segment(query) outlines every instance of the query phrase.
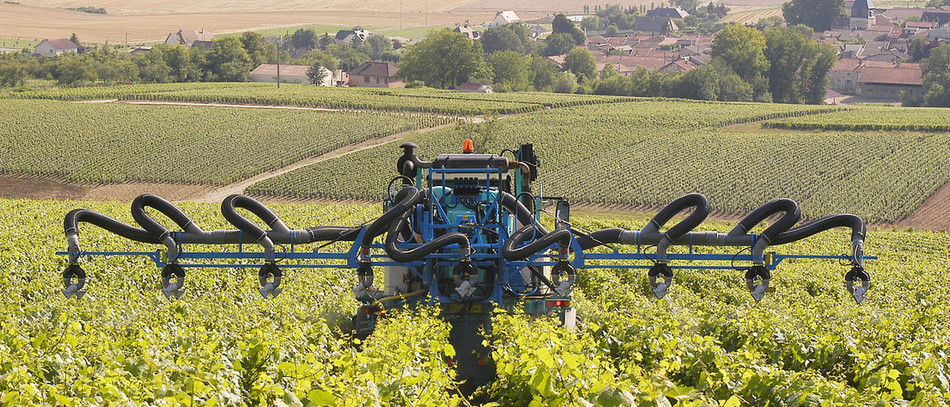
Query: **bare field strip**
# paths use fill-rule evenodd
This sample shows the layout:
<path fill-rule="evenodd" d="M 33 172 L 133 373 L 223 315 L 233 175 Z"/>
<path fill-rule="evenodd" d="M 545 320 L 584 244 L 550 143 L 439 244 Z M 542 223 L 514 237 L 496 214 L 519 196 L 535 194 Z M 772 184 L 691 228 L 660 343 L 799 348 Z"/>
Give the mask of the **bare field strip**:
<path fill-rule="evenodd" d="M 174 0 L 163 2 L 148 0 L 103 0 L 95 2 L 94 6 L 106 8 L 108 15 L 98 15 L 72 11 L 65 9 L 90 5 L 86 0 L 23 0 L 16 4 L 0 3 L 0 15 L 3 19 L 0 29 L 0 37 L 36 39 L 66 37 L 75 32 L 85 42 L 138 43 L 162 41 L 171 32 L 181 29 L 203 29 L 219 34 L 321 24 L 328 25 L 382 27 L 412 27 L 455 24 L 467 21 L 477 25 L 491 20 L 498 10 L 514 9 L 522 19 L 532 19 L 560 12 L 577 14 L 583 10 L 584 2 L 557 0 L 452 0 L 444 2 L 431 2 L 427 0 L 330 0 L 316 3 L 303 0 L 280 2 L 241 0 Z M 735 0 L 725 4 L 735 11 L 781 6 L 782 0 Z M 645 0 L 622 0 L 616 3 L 622 6 L 650 6 L 652 2 Z"/>
<path fill-rule="evenodd" d="M 349 26 L 359 25 L 370 26 L 415 26 L 443 24 L 453 24 L 463 21 L 489 21 L 495 13 L 483 12 L 455 12 L 403 13 L 384 11 L 349 10 L 301 11 L 242 12 L 194 13 L 134 15 L 97 15 L 58 9 L 53 9 L 4 4 L 0 4 L 0 14 L 4 20 L 0 27 L 0 37 L 37 39 L 69 37 L 74 32 L 82 41 L 95 43 L 108 42 L 122 45 L 127 39 L 130 44 L 163 41 L 169 33 L 182 29 L 202 29 L 218 34 L 317 24 Z"/>

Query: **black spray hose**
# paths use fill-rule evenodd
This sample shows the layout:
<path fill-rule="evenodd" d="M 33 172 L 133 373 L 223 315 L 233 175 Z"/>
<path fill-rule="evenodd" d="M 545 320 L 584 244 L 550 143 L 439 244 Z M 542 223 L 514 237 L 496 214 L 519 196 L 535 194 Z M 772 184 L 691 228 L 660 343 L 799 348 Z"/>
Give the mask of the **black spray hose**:
<path fill-rule="evenodd" d="M 159 223 L 145 211 L 145 207 L 150 207 L 169 217 L 183 230 L 192 233 L 200 234 L 204 232 L 185 214 L 177 207 L 168 201 L 155 195 L 149 194 L 143 194 L 134 199 L 131 206 L 131 213 L 134 219 L 146 230 L 166 245 L 168 257 L 170 263 L 175 263 L 177 259 L 178 247 L 169 230 Z"/>
<path fill-rule="evenodd" d="M 68 241 L 69 263 L 74 264 L 78 263 L 80 249 L 78 239 L 78 223 L 83 222 L 93 224 L 120 236 L 134 241 L 146 243 L 162 243 L 157 237 L 143 229 L 130 225 L 94 211 L 86 209 L 76 209 L 69 212 L 64 219 L 64 230 Z"/>
<path fill-rule="evenodd" d="M 606 228 L 586 234 L 582 234 L 577 237 L 577 240 L 582 250 L 586 250 L 600 245 L 621 243 L 620 239 L 621 233 L 625 231 L 625 229 L 619 228 Z"/>
<path fill-rule="evenodd" d="M 224 217 L 233 225 L 243 232 L 249 234 L 257 240 L 260 240 L 266 237 L 267 233 L 261 228 L 236 211 L 236 207 L 246 209 L 258 217 L 269 227 L 276 231 L 290 232 L 290 230 L 271 210 L 255 199 L 245 195 L 239 194 L 227 196 L 222 203 L 221 210 Z"/>
<path fill-rule="evenodd" d="M 852 214 L 837 214 L 823 217 L 788 230 L 777 237 L 773 243 L 778 245 L 793 242 L 836 227 L 847 227 L 851 229 L 852 252 L 851 256 L 852 268 L 845 276 L 845 282 L 846 288 L 858 304 L 862 303 L 866 297 L 866 293 L 870 286 L 870 275 L 864 270 L 863 263 L 864 240 L 866 235 L 866 226 L 861 218 Z"/>
<path fill-rule="evenodd" d="M 770 243 L 773 242 L 778 235 L 788 230 L 798 222 L 801 218 L 801 212 L 799 207 L 795 201 L 787 198 L 781 198 L 769 202 L 761 206 L 749 214 L 738 223 L 728 234 L 728 236 L 737 236 L 749 233 L 752 228 L 767 218 L 782 211 L 784 214 L 778 221 L 769 227 L 758 236 L 764 238 Z"/>
<path fill-rule="evenodd" d="M 866 228 L 865 224 L 861 218 L 855 215 L 849 214 L 837 214 L 823 217 L 796 227 L 792 228 L 787 231 L 780 234 L 773 240 L 773 244 L 780 245 L 800 240 L 821 232 L 827 230 L 837 227 L 849 227 L 852 231 L 851 237 L 852 241 L 859 240 L 863 241 L 866 235 Z"/>
<path fill-rule="evenodd" d="M 506 242 L 502 250 L 503 257 L 509 261 L 513 261 L 521 259 L 526 259 L 535 254 L 556 243 L 567 246 L 566 245 L 570 244 L 571 234 L 570 229 L 557 229 L 549 233 L 542 236 L 537 236 L 534 241 L 522 247 L 515 248 L 525 241 L 529 236 L 535 232 L 536 225 L 528 225 L 517 230 Z"/>
<path fill-rule="evenodd" d="M 391 209 L 387 211 L 368 226 L 361 242 L 361 252 L 363 252 L 371 246 L 374 239 L 386 231 L 392 223 L 409 211 L 417 204 L 422 203 L 424 199 L 423 193 L 416 188 L 411 186 L 406 186 L 399 191 L 395 196 L 393 200 L 395 203 Z"/>
<path fill-rule="evenodd" d="M 404 263 L 414 261 L 436 252 L 452 244 L 458 244 L 463 261 L 467 260 L 471 253 L 471 247 L 469 239 L 465 234 L 457 232 L 447 233 L 415 248 L 407 250 L 402 250 L 397 247 L 398 239 L 402 231 L 408 223 L 408 210 L 389 226 L 385 242 L 385 249 L 388 256 L 395 261 Z"/>
<path fill-rule="evenodd" d="M 688 217 L 666 231 L 665 235 L 670 242 L 674 241 L 680 238 L 703 222 L 709 214 L 711 209 L 707 199 L 702 194 L 696 193 L 691 193 L 678 198 L 666 206 L 657 213 L 643 230 L 645 233 L 656 232 L 677 214 L 691 207 L 695 209 Z"/>
<path fill-rule="evenodd" d="M 224 217 L 233 225 L 244 233 L 247 233 L 257 241 L 265 249 L 265 262 L 270 263 L 274 262 L 274 253 L 275 249 L 273 241 L 267 236 L 267 232 L 236 211 L 236 208 L 243 208 L 248 210 L 257 216 L 267 225 L 276 231 L 287 232 L 291 232 L 289 228 L 271 211 L 265 206 L 256 200 L 248 196 L 239 194 L 229 195 L 222 203 L 221 210 Z"/>
<path fill-rule="evenodd" d="M 309 234 L 309 242 L 305 243 L 324 241 L 355 241 L 361 229 L 360 227 L 319 226 L 305 229 Z"/>
<path fill-rule="evenodd" d="M 650 233 L 657 232 L 674 216 L 691 207 L 695 209 L 687 218 L 670 228 L 664 233 L 664 237 L 657 245 L 657 263 L 665 263 L 666 249 L 676 240 L 685 235 L 702 223 L 710 213 L 711 209 L 707 199 L 702 194 L 696 193 L 692 193 L 683 196 L 675 200 L 666 206 L 659 212 L 652 219 L 642 231 L 642 233 Z"/>
<path fill-rule="evenodd" d="M 522 203 L 514 196 L 505 192 L 500 192 L 500 204 L 510 212 L 515 214 L 520 223 L 525 226 L 534 225 L 536 231 L 538 236 L 542 236 L 548 234 L 547 229 L 535 220 L 533 213 Z"/>

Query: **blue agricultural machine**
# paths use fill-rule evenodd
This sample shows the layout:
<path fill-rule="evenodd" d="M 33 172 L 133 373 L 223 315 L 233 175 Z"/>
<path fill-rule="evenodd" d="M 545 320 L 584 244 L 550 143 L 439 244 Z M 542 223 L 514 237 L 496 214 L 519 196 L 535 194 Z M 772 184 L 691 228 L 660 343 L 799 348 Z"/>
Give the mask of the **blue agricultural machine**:
<path fill-rule="evenodd" d="M 843 284 L 858 304 L 864 300 L 870 281 L 863 264 L 864 221 L 852 214 L 831 215 L 796 226 L 802 216 L 797 204 L 788 198 L 771 201 L 747 215 L 730 232 L 694 231 L 709 215 L 710 206 L 703 194 L 687 194 L 666 206 L 641 230 L 610 228 L 590 232 L 571 226 L 569 202 L 561 198 L 545 197 L 536 182 L 540 161 L 531 143 L 495 154 L 475 154 L 471 141 L 466 139 L 462 153 L 439 155 L 429 162 L 415 156 L 416 144 L 402 143 L 403 155 L 395 162 L 398 173 L 390 182 L 382 216 L 361 226 L 320 226 L 291 230 L 269 208 L 245 195 L 231 195 L 222 202 L 222 214 L 237 230 L 203 230 L 175 205 L 155 195 L 141 195 L 132 202 L 132 215 L 139 228 L 86 209 L 75 209 L 65 216 L 65 232 L 68 243 L 68 264 L 63 274 L 65 296 L 82 298 L 87 277 L 79 262 L 83 256 L 148 256 L 160 269 L 162 292 L 171 299 L 182 296 L 187 268 L 258 268 L 260 292 L 264 297 L 279 295 L 283 272 L 278 262 L 292 259 L 292 268 L 346 268 L 355 270 L 358 282 L 352 291 L 361 304 L 353 319 L 356 336 L 370 335 L 382 310 L 426 304 L 437 306 L 452 325 L 450 340 L 458 352 L 454 361 L 467 392 L 491 380 L 494 370 L 480 332 L 490 332 L 490 313 L 495 308 L 522 308 L 527 315 L 556 317 L 568 328 L 576 324 L 571 295 L 578 270 L 591 268 L 645 269 L 655 297 L 664 298 L 674 282 L 674 269 L 733 269 L 736 263 L 744 264 L 744 281 L 754 300 L 761 301 L 768 291 L 773 270 L 785 259 L 837 259 L 851 264 Z M 852 230 L 849 255 L 786 255 L 768 251 L 769 247 L 796 241 L 838 226 Z M 164 246 L 164 250 L 134 252 L 82 251 L 78 240 L 80 222 L 92 223 L 130 240 Z M 698 253 L 693 249 L 702 246 L 728 246 L 740 249 L 738 255 Z M 181 230 L 169 230 L 146 212 L 149 207 L 169 217 Z M 228 245 L 226 251 L 189 251 L 185 245 Z M 248 210 L 270 230 L 266 230 L 237 211 L 238 207 Z M 749 233 L 755 226 L 769 218 L 778 218 L 760 233 Z M 550 206 L 554 207 L 550 230 L 540 222 Z M 336 242 L 346 242 L 348 250 L 335 253 L 327 248 Z M 383 269 L 383 289 L 373 284 L 377 270 Z M 672 227 L 665 227 L 676 215 L 689 213 Z M 667 252 L 672 245 L 686 246 L 676 254 Z M 290 247 L 278 253 L 275 246 Z M 609 250 L 590 250 L 603 245 Z M 260 249 L 244 250 L 249 245 Z"/>

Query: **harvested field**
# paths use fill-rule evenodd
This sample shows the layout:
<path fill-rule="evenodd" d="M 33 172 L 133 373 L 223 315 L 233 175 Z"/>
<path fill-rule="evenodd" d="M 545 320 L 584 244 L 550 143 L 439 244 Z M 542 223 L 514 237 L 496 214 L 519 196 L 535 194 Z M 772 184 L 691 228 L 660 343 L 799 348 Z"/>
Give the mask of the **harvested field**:
<path fill-rule="evenodd" d="M 165 2 L 146 0 L 100 0 L 93 5 L 107 9 L 107 15 L 90 14 L 66 9 L 91 5 L 83 0 L 23 0 L 16 4 L 0 3 L 0 13 L 4 20 L 0 28 L 0 37 L 37 39 L 67 37 L 74 32 L 84 42 L 139 43 L 162 41 L 171 32 L 181 29 L 203 29 L 218 34 L 320 24 L 328 25 L 382 27 L 412 27 L 456 24 L 467 21 L 477 25 L 491 20 L 497 11 L 511 9 L 524 19 L 532 19 L 557 13 L 581 13 L 585 3 L 560 0 L 517 0 L 513 1 L 491 0 L 452 0 L 444 2 L 430 2 L 426 0 L 330 0 L 316 3 L 302 0 L 292 0 L 284 2 L 258 2 L 247 0 L 173 0 Z M 734 0 L 725 4 L 735 11 L 781 6 L 782 0 Z M 616 3 L 622 6 L 641 5 L 651 6 L 648 0 L 622 0 Z"/>

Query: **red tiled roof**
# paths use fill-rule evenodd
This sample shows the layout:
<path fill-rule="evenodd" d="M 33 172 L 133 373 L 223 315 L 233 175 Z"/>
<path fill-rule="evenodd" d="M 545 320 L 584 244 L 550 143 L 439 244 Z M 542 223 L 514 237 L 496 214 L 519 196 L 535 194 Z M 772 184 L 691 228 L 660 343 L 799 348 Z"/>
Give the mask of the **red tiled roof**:
<path fill-rule="evenodd" d="M 367 62 L 355 68 L 348 73 L 351 75 L 360 75 L 386 77 L 395 77 L 398 69 L 395 65 L 389 63 L 373 62 Z"/>
<path fill-rule="evenodd" d="M 307 65 L 280 65 L 280 75 L 295 76 L 306 76 L 311 66 Z M 277 64 L 262 64 L 251 72 L 251 75 L 272 75 L 276 76 L 277 72 Z"/>
<path fill-rule="evenodd" d="M 861 72 L 859 76 L 858 83 L 865 83 L 890 84 L 899 85 L 922 85 L 920 69 L 883 68 L 871 68 L 865 67 Z"/>
<path fill-rule="evenodd" d="M 59 39 L 47 39 L 46 42 L 50 44 L 53 48 L 58 49 L 78 49 L 78 45 L 77 45 L 68 39 L 64 38 Z"/>
<path fill-rule="evenodd" d="M 837 60 L 831 71 L 852 71 L 856 69 L 860 64 L 861 60 L 854 58 L 844 58 Z"/>

